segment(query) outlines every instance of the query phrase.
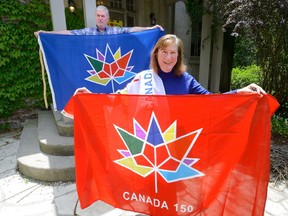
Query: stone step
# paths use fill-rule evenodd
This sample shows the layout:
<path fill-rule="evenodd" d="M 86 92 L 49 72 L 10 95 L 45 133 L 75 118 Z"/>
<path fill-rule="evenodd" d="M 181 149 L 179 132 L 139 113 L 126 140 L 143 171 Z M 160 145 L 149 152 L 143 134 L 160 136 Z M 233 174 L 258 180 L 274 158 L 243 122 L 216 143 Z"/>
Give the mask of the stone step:
<path fill-rule="evenodd" d="M 46 154 L 41 151 L 39 146 L 38 133 L 38 129 L 37 118 L 32 120 L 26 120 L 22 133 L 19 145 L 17 152 L 17 165 L 20 172 L 24 175 L 31 178 L 44 181 L 52 181 L 50 182 L 59 181 L 75 181 L 75 167 L 74 156 L 57 156 Z"/>
<path fill-rule="evenodd" d="M 52 106 L 51 104 L 51 109 L 53 113 L 53 114 L 56 124 L 59 135 L 69 137 L 73 137 L 74 135 L 74 123 L 73 119 L 71 119 L 65 116 L 59 111 L 54 110 L 53 104 Z"/>
<path fill-rule="evenodd" d="M 74 155 L 74 137 L 67 137 L 59 135 L 56 125 L 54 120 L 52 111 L 39 111 L 38 114 L 38 137 L 40 145 L 40 149 L 45 153 L 52 155 L 56 155 L 69 156 Z"/>

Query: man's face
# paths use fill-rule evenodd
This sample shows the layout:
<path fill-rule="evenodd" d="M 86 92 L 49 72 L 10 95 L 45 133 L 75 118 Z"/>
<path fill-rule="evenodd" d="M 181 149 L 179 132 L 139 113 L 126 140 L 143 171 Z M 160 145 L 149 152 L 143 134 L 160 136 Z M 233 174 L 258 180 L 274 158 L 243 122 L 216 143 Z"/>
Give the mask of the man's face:
<path fill-rule="evenodd" d="M 108 15 L 105 11 L 100 10 L 96 12 L 96 24 L 99 30 L 102 31 L 106 28 L 107 25 L 109 20 L 109 16 Z"/>

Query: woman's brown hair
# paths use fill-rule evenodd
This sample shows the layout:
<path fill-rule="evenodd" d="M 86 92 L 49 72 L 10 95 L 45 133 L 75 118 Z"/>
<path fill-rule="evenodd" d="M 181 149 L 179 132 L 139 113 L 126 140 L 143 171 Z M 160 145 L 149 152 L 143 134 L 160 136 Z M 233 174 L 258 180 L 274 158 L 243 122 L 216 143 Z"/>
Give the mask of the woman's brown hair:
<path fill-rule="evenodd" d="M 151 54 L 150 67 L 154 72 L 158 73 L 160 69 L 160 67 L 158 63 L 157 56 L 158 51 L 161 50 L 165 49 L 167 47 L 172 44 L 176 44 L 178 48 L 178 51 L 177 62 L 173 69 L 175 74 L 178 76 L 179 76 L 184 73 L 187 69 L 187 67 L 184 63 L 184 49 L 182 40 L 175 35 L 171 34 L 166 34 L 159 39 L 153 49 Z"/>

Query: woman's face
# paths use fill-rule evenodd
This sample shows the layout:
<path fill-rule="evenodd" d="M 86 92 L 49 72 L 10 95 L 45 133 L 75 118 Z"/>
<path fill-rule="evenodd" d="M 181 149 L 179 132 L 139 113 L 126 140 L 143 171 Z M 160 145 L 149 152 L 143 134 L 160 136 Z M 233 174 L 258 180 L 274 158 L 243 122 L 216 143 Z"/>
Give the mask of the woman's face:
<path fill-rule="evenodd" d="M 178 57 L 178 48 L 176 44 L 170 44 L 165 48 L 160 50 L 160 49 L 158 50 L 157 55 L 158 65 L 159 63 L 160 68 L 162 71 L 167 73 L 172 71 L 173 67 L 176 65 Z"/>

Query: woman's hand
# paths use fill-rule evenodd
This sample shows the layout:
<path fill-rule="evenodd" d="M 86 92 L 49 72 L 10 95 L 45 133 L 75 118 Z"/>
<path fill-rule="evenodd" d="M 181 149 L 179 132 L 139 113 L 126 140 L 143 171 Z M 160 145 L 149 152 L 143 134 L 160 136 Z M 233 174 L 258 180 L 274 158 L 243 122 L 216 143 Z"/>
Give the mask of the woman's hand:
<path fill-rule="evenodd" d="M 237 93 L 252 93 L 263 94 L 267 94 L 261 87 L 254 83 L 251 84 L 243 88 L 237 90 Z"/>

